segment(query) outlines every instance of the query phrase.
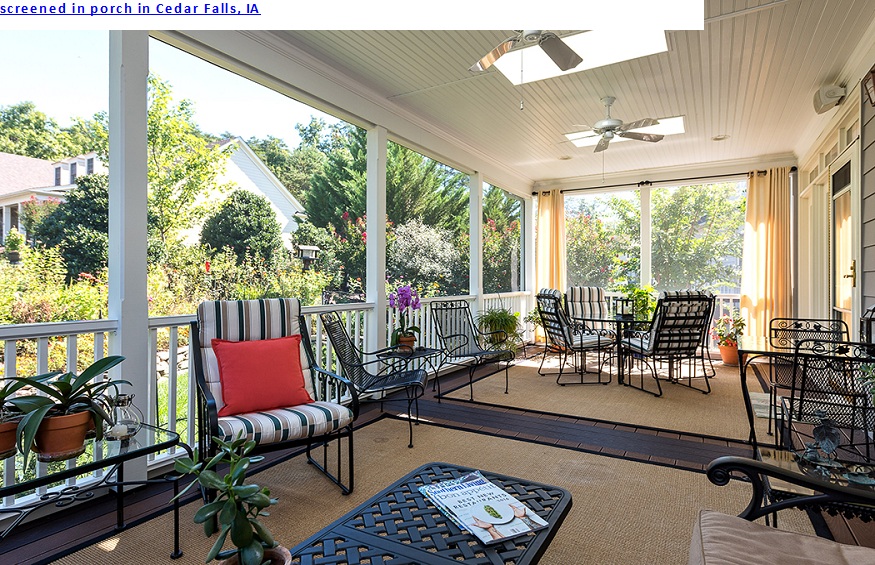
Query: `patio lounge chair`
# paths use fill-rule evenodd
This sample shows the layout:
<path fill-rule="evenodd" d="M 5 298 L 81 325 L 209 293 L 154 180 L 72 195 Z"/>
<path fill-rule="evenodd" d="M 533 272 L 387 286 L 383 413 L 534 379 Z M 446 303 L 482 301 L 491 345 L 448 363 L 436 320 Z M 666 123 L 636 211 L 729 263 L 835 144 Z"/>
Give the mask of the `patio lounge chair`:
<path fill-rule="evenodd" d="M 353 423 L 358 414 L 358 400 L 356 390 L 347 379 L 314 366 L 309 335 L 296 298 L 237 301 L 210 301 L 199 304 L 196 321 L 191 323 L 191 336 L 198 392 L 199 452 L 206 460 L 216 453 L 213 435 L 229 442 L 242 434 L 258 443 L 254 453 L 305 445 L 308 461 L 339 486 L 344 494 L 352 492 L 354 486 L 353 447 Z M 337 439 L 337 472 L 327 471 L 327 445 Z M 347 484 L 343 482 L 342 440 L 347 437 Z M 321 444 L 324 449 L 321 463 L 311 456 L 312 447 Z"/>
<path fill-rule="evenodd" d="M 444 353 L 443 363 L 468 368 L 470 400 L 473 400 L 473 376 L 478 367 L 505 362 L 505 394 L 508 394 L 509 378 L 509 367 L 515 359 L 515 352 L 500 347 L 509 337 L 502 331 L 488 333 L 480 331 L 474 323 L 468 302 L 463 300 L 433 301 L 431 310 L 438 338 Z"/>
<path fill-rule="evenodd" d="M 604 360 L 599 358 L 598 381 L 583 381 L 586 371 L 586 352 L 602 353 L 614 348 L 615 336 L 613 330 L 597 329 L 593 326 L 600 323 L 601 317 L 594 321 L 587 318 L 570 319 L 562 307 L 559 298 L 553 293 L 537 294 L 537 305 L 548 342 L 559 352 L 559 373 L 543 373 L 543 364 L 546 358 L 546 347 L 538 372 L 543 376 L 557 374 L 557 384 L 563 386 L 567 384 L 607 384 L 612 380 L 609 372 L 606 380 L 602 380 L 602 367 Z M 562 381 L 563 375 L 569 374 L 564 370 L 570 354 L 575 371 L 579 376 L 579 381 L 571 383 Z"/>
<path fill-rule="evenodd" d="M 714 295 L 705 291 L 674 291 L 661 293 L 649 329 L 645 331 L 630 331 L 620 339 L 621 362 L 631 365 L 636 361 L 639 366 L 639 386 L 634 386 L 631 371 L 626 371 L 625 384 L 657 396 L 662 394 L 660 380 L 655 363 L 668 363 L 668 381 L 695 388 L 692 383 L 693 377 L 704 379 L 705 388 L 699 390 L 706 394 L 710 393 L 709 372 L 705 369 L 702 348 L 710 322 L 714 303 Z M 642 364 L 647 364 L 656 385 L 656 392 L 645 388 Z M 697 362 L 702 366 L 701 374 L 695 374 Z M 687 374 L 685 383 L 683 373 L 684 368 Z"/>
<path fill-rule="evenodd" d="M 412 408 L 416 406 L 416 419 L 418 422 L 418 398 L 422 396 L 427 378 L 427 372 L 422 369 L 406 370 L 393 370 L 399 364 L 386 359 L 381 359 L 379 355 L 397 350 L 398 346 L 386 348 L 370 353 L 362 351 L 353 344 L 346 331 L 343 321 L 338 312 L 326 312 L 319 315 L 343 370 L 344 375 L 356 390 L 360 398 L 377 395 L 382 402 L 388 392 L 403 388 L 406 394 L 408 421 L 410 427 L 409 436 L 409 447 L 413 448 L 413 417 Z M 366 362 L 365 357 L 373 357 Z M 367 369 L 373 366 L 374 372 Z"/>

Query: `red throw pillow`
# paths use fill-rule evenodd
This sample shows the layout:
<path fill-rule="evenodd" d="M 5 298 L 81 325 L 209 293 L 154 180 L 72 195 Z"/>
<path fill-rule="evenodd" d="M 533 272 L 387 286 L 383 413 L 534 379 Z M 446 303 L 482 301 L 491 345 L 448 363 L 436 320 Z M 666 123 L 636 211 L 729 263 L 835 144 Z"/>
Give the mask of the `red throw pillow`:
<path fill-rule="evenodd" d="M 276 408 L 300 405 L 314 402 L 304 386 L 304 377 L 300 359 L 301 335 L 294 335 L 282 338 L 251 341 L 232 341 L 212 339 L 211 344 L 217 358 L 224 405 L 218 412 L 218 416 L 228 416 L 249 412 L 265 411 Z"/>

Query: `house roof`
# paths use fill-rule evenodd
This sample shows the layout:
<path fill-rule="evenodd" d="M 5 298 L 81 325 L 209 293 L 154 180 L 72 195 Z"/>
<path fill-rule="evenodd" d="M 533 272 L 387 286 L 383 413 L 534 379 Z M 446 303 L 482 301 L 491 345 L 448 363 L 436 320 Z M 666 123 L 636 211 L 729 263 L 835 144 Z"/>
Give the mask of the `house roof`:
<path fill-rule="evenodd" d="M 48 187 L 53 185 L 54 166 L 53 162 L 46 160 L 0 152 L 0 196 L 27 189 Z"/>

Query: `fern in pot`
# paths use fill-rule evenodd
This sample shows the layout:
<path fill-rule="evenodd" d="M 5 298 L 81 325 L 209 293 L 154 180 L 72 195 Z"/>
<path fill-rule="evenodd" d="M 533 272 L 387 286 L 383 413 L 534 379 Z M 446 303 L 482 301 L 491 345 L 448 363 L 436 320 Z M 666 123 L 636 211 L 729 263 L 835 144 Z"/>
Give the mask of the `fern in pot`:
<path fill-rule="evenodd" d="M 478 316 L 477 321 L 479 327 L 481 331 L 487 334 L 486 338 L 489 344 L 505 350 L 515 351 L 521 342 L 521 334 L 519 331 L 519 314 L 511 312 L 503 308 L 490 308 Z"/>

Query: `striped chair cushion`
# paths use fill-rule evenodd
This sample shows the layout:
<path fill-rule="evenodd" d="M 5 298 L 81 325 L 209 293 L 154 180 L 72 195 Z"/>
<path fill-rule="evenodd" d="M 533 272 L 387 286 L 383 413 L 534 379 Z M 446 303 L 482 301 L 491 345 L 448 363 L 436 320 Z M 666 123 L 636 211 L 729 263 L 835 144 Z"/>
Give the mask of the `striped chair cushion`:
<path fill-rule="evenodd" d="M 318 401 L 313 403 L 294 407 L 275 409 L 262 412 L 254 412 L 219 418 L 219 427 L 220 437 L 226 441 L 234 440 L 241 431 L 245 437 L 261 444 L 275 443 L 287 440 L 303 439 L 328 434 L 348 426 L 353 421 L 353 413 L 348 407 L 333 403 Z"/>
<path fill-rule="evenodd" d="M 299 325 L 300 303 L 294 298 L 236 301 L 208 301 L 200 304 L 197 311 L 200 346 L 204 367 L 204 375 L 211 393 L 216 400 L 218 411 L 224 406 L 221 383 L 216 356 L 211 346 L 211 340 L 215 338 L 233 341 L 248 341 L 284 337 L 302 333 Z M 305 387 L 311 398 L 318 400 L 312 380 L 312 373 L 305 349 L 301 347 L 300 352 L 301 366 L 303 370 Z"/>
<path fill-rule="evenodd" d="M 714 295 L 707 291 L 683 290 L 681 291 L 663 291 L 660 296 L 649 336 L 645 348 L 649 352 L 669 353 L 673 351 L 681 351 L 692 354 L 701 343 L 710 321 L 702 318 L 707 317 L 713 304 Z M 676 298 L 690 298 L 690 300 L 672 300 Z"/>
<path fill-rule="evenodd" d="M 610 314 L 605 297 L 604 289 L 597 287 L 569 287 L 565 297 L 568 314 L 571 318 L 587 318 L 592 319 L 607 318 Z M 588 326 L 597 329 L 606 329 L 610 328 L 610 323 L 589 323 Z"/>

